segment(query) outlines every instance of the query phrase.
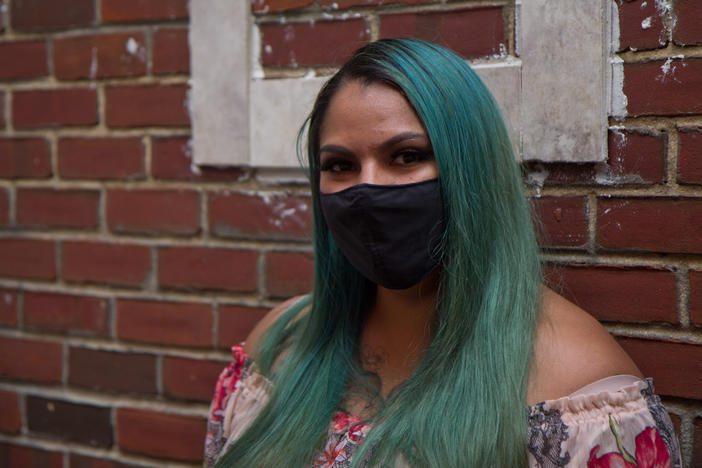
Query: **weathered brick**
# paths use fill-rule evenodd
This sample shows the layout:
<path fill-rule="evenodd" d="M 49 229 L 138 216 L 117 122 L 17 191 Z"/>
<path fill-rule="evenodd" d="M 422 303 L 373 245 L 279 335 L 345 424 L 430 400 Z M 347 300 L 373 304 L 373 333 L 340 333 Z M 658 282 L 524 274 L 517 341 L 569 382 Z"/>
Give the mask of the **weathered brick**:
<path fill-rule="evenodd" d="M 0 325 L 9 326 L 16 326 L 18 322 L 17 299 L 17 291 L 10 289 L 0 289 Z"/>
<path fill-rule="evenodd" d="M 34 31 L 64 28 L 71 26 L 86 26 L 92 24 L 95 18 L 94 0 L 16 0 L 9 3 L 11 14 L 11 22 L 13 29 L 23 31 Z"/>
<path fill-rule="evenodd" d="M 487 7 L 435 12 L 392 14 L 380 15 L 380 38 L 397 37 L 412 37 L 422 39 L 440 44 L 452 50 L 465 58 L 483 56 L 503 53 L 506 43 L 502 7 Z"/>
<path fill-rule="evenodd" d="M 540 246 L 557 246 L 572 247 L 584 246 L 588 240 L 588 225 L 586 203 L 585 197 L 561 197 L 547 196 L 532 199 L 535 212 L 540 222 L 537 226 Z"/>
<path fill-rule="evenodd" d="M 249 250 L 241 250 L 214 248 L 184 247 L 165 247 L 158 250 L 158 279 L 160 287 L 186 289 L 224 290 L 238 292 L 255 291 L 258 252 Z"/>
<path fill-rule="evenodd" d="M 86 387 L 98 391 L 107 391 L 143 394 L 153 394 L 157 393 L 156 374 L 156 356 L 142 353 L 129 353 L 71 347 L 69 354 L 69 375 L 68 380 L 71 385 Z"/>
<path fill-rule="evenodd" d="M 694 0 L 676 0 L 673 4 L 673 13 L 675 20 L 675 24 L 673 32 L 673 39 L 676 43 L 684 45 L 702 44 L 702 12 L 698 1 Z"/>
<path fill-rule="evenodd" d="M 665 322 L 673 324 L 678 322 L 677 305 L 676 273 L 670 270 L 639 267 L 597 266 L 585 265 L 559 265 L 553 268 L 555 277 L 551 281 L 557 289 L 561 289 L 564 296 L 603 321 L 624 322 Z"/>
<path fill-rule="evenodd" d="M 315 0 L 251 0 L 252 11 L 255 13 L 269 13 L 287 11 L 307 7 L 313 4 Z"/>
<path fill-rule="evenodd" d="M 702 326 L 702 270 L 690 270 L 689 275 L 690 290 L 689 297 L 689 312 L 692 323 L 697 326 Z"/>
<path fill-rule="evenodd" d="M 695 131 L 684 131 L 679 133 L 678 179 L 679 183 L 702 184 L 702 131 L 699 130 Z"/>
<path fill-rule="evenodd" d="M 246 173 L 241 168 L 225 167 L 227 168 L 195 166 L 192 160 L 189 139 L 184 137 L 177 137 L 173 138 L 156 138 L 152 140 L 152 157 L 151 172 L 153 177 L 157 179 L 170 180 L 203 181 L 213 181 L 232 182 L 240 180 Z"/>
<path fill-rule="evenodd" d="M 210 194 L 208 200 L 208 209 L 211 231 L 214 235 L 222 237 L 263 237 L 308 239 L 311 235 L 312 226 L 311 215 L 311 202 L 309 198 L 286 194 L 271 194 L 253 195 L 224 191 Z"/>
<path fill-rule="evenodd" d="M 2 432 L 15 434 L 19 433 L 21 426 L 21 421 L 19 396 L 16 392 L 0 390 L 0 413 L 3 417 L 0 417 L 0 431 Z"/>
<path fill-rule="evenodd" d="M 211 306 L 204 303 L 166 302 L 120 299 L 117 303 L 117 335 L 122 339 L 168 345 L 203 347 L 210 347 L 212 343 L 212 331 L 213 317 Z"/>
<path fill-rule="evenodd" d="M 60 88 L 56 89 L 40 89 L 17 91 L 13 93 L 12 108 L 12 115 L 13 123 L 16 128 L 30 128 L 60 126 L 82 126 L 93 125 L 97 123 L 97 95 L 95 89 L 83 88 Z"/>
<path fill-rule="evenodd" d="M 0 188 L 0 226 L 9 224 L 9 203 L 10 205 L 9 196 L 7 190 Z"/>
<path fill-rule="evenodd" d="M 177 126 L 188 126 L 190 122 L 186 102 L 187 85 L 176 84 L 172 85 L 133 85 L 110 87 L 106 88 L 106 117 L 107 125 L 111 127 Z"/>
<path fill-rule="evenodd" d="M 140 409 L 120 408 L 117 411 L 117 438 L 120 449 L 129 452 L 133 452 L 163 458 L 197 462 L 202 462 L 202 442 L 205 438 L 206 428 L 206 422 L 204 418 L 175 415 Z"/>
<path fill-rule="evenodd" d="M 313 255 L 309 253 L 299 252 L 283 252 L 274 251 L 266 253 L 266 291 L 270 296 L 279 297 L 288 297 L 297 295 L 307 293 L 312 289 L 314 276 L 314 262 Z"/>
<path fill-rule="evenodd" d="M 702 417 L 696 417 L 694 421 L 694 433 L 693 452 L 693 456 L 692 465 L 697 467 L 702 466 Z"/>
<path fill-rule="evenodd" d="M 0 443 L 0 466 L 8 468 L 63 468 L 63 453 L 59 451 L 50 451 L 10 444 Z"/>
<path fill-rule="evenodd" d="M 702 399 L 702 345 L 689 343 L 653 340 L 630 337 L 617 337 L 618 341 L 640 368 L 644 375 L 654 378 L 657 394 L 685 398 Z"/>
<path fill-rule="evenodd" d="M 0 375 L 13 379 L 26 380 L 40 382 L 60 382 L 62 371 L 62 346 L 58 343 L 34 340 L 0 337 Z"/>
<path fill-rule="evenodd" d="M 24 323 L 27 328 L 41 331 L 101 336 L 106 336 L 109 330 L 108 300 L 103 298 L 44 292 L 36 292 L 26 291 L 24 295 L 23 304 Z"/>
<path fill-rule="evenodd" d="M 144 34 L 140 32 L 127 32 L 125 33 L 111 33 L 61 37 L 53 40 L 53 55 L 54 73 L 57 79 L 64 80 L 140 76 L 146 74 L 146 48 Z"/>
<path fill-rule="evenodd" d="M 189 73 L 190 69 L 190 56 L 188 36 L 188 30 L 184 28 L 177 29 L 160 29 L 155 33 L 153 41 L 153 56 L 152 65 L 154 74 Z"/>
<path fill-rule="evenodd" d="M 655 198 L 616 198 L 599 198 L 598 205 L 597 240 L 600 246 L 609 249 L 634 249 L 663 252 L 702 253 L 702 238 L 699 234 L 702 230 L 702 199 L 665 197 Z"/>
<path fill-rule="evenodd" d="M 660 183 L 664 181 L 664 169 L 666 142 L 666 134 L 652 135 L 645 135 L 629 131 L 615 130 L 608 133 L 608 163 L 611 174 L 616 181 L 624 183 L 636 183 L 645 182 Z"/>
<path fill-rule="evenodd" d="M 305 66 L 328 66 L 339 65 L 346 61 L 356 49 L 369 42 L 369 31 L 363 19 L 324 21 L 282 24 L 278 22 L 272 23 L 261 23 L 259 27 L 262 35 L 261 44 L 261 61 L 264 66 L 293 67 L 300 65 Z"/>
<path fill-rule="evenodd" d="M 208 402 L 212 399 L 213 391 L 217 378 L 227 363 L 186 358 L 164 357 L 163 362 L 163 387 L 165 395 L 172 398 L 194 400 Z"/>
<path fill-rule="evenodd" d="M 46 178 L 51 176 L 52 172 L 48 141 L 41 138 L 0 138 L 0 177 L 5 178 Z"/>
<path fill-rule="evenodd" d="M 75 403 L 27 395 L 26 400 L 27 424 L 30 431 L 43 434 L 62 440 L 86 444 L 98 447 L 110 447 L 113 441 L 112 436 L 112 427 L 110 419 L 110 408 Z"/>
<path fill-rule="evenodd" d="M 17 223 L 21 225 L 39 227 L 88 228 L 96 228 L 98 224 L 99 192 L 95 190 L 69 189 L 22 188 L 17 190 Z"/>
<path fill-rule="evenodd" d="M 357 7 L 376 5 L 385 5 L 401 3 L 404 4 L 420 4 L 434 2 L 435 4 L 437 0 L 318 0 L 318 3 L 324 8 L 333 10 L 359 6 Z"/>
<path fill-rule="evenodd" d="M 630 63 L 624 65 L 624 80 L 623 91 L 627 98 L 627 111 L 630 116 L 647 115 L 681 115 L 702 113 L 702 58 L 692 58 L 676 59 L 670 58 L 666 60 L 660 60 L 642 63 Z"/>
<path fill-rule="evenodd" d="M 107 223 L 112 231 L 126 233 L 142 233 L 155 234 L 164 233 L 182 235 L 196 234 L 200 229 L 199 223 L 200 213 L 199 207 L 200 199 L 198 192 L 193 190 L 171 189 L 142 189 L 138 190 L 110 189 L 107 193 Z"/>
<path fill-rule="evenodd" d="M 55 243 L 51 241 L 17 238 L 1 238 L 0 243 L 0 277 L 25 278 L 44 280 L 51 280 L 56 278 Z"/>
<path fill-rule="evenodd" d="M 58 141 L 58 172 L 62 178 L 79 179 L 134 179 L 143 178 L 145 174 L 143 155 L 143 145 L 140 138 L 117 138 L 106 137 L 102 138 L 63 138 Z"/>
<path fill-rule="evenodd" d="M 634 50 L 653 49 L 663 46 L 666 42 L 666 37 L 663 22 L 663 9 L 659 9 L 657 3 L 650 1 L 641 0 L 629 1 L 617 0 L 617 4 L 619 13 L 619 27 L 620 35 L 619 37 L 620 51 L 630 49 Z"/>
<path fill-rule="evenodd" d="M 0 68 L 0 80 L 4 80 L 25 79 L 43 76 L 48 73 L 46 43 L 44 40 L 27 40 L 21 41 L 0 42 L 0 61 L 3 65 Z"/>
<path fill-rule="evenodd" d="M 61 273 L 65 280 L 74 282 L 97 283 L 103 283 L 127 286 L 138 286 L 142 284 L 150 271 L 151 255 L 148 247 L 137 245 L 115 244 L 96 242 L 68 241 L 63 243 Z"/>
<path fill-rule="evenodd" d="M 188 17 L 188 0 L 102 0 L 101 6 L 102 18 L 104 22 L 141 22 L 184 19 Z"/>
<path fill-rule="evenodd" d="M 257 323 L 266 315 L 268 309 L 264 308 L 233 305 L 220 305 L 218 310 L 219 314 L 218 327 L 218 337 L 217 342 L 220 347 L 230 347 L 236 344 L 243 342 Z"/>
<path fill-rule="evenodd" d="M 143 468 L 144 465 L 137 465 L 128 463 L 124 463 L 119 461 L 106 458 L 104 456 L 100 456 L 100 458 L 95 458 L 88 456 L 75 453 L 70 453 L 70 468 Z"/>

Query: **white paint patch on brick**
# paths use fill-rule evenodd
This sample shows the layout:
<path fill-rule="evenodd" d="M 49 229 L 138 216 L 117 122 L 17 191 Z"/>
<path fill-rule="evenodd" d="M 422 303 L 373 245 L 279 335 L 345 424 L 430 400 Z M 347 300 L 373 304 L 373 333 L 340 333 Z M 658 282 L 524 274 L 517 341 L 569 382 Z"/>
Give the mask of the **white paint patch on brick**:
<path fill-rule="evenodd" d="M 652 24 L 652 17 L 646 17 L 641 23 L 641 28 L 644 30 L 650 29 Z"/>
<path fill-rule="evenodd" d="M 614 53 L 618 51 L 620 47 L 620 34 L 619 15 L 618 4 L 615 0 L 611 3 L 610 32 L 610 45 L 611 43 L 610 52 Z"/>
<path fill-rule="evenodd" d="M 627 116 L 628 97 L 623 93 L 624 75 L 623 67 L 624 63 L 623 60 L 617 56 L 613 56 L 611 60 L 611 68 L 610 103 L 609 114 L 617 119 L 621 119 Z"/>
<path fill-rule="evenodd" d="M 91 52 L 91 58 L 89 74 L 90 79 L 93 80 L 97 77 L 98 67 L 97 49 L 96 47 L 92 47 Z"/>

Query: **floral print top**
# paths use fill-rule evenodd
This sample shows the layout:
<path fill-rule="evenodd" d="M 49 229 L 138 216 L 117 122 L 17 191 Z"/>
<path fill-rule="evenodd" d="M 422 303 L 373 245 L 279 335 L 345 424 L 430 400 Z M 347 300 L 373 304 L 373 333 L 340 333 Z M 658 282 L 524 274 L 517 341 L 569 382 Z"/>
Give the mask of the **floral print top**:
<path fill-rule="evenodd" d="M 533 468 L 585 467 L 590 468 L 681 468 L 680 449 L 671 421 L 658 396 L 654 394 L 652 379 L 634 381 L 614 391 L 598 389 L 540 403 L 527 408 L 528 432 L 526 439 L 528 450 L 529 466 Z M 256 368 L 240 346 L 234 346 L 232 350 L 234 360 L 221 374 L 217 381 L 208 419 L 204 467 L 212 467 L 233 441 L 237 440 L 253 421 L 268 400 L 271 384 Z M 310 464 L 312 468 L 344 468 L 350 465 L 354 452 L 371 428 L 356 415 L 337 412 L 329 425 L 327 443 Z M 406 466 L 400 460 L 395 466 Z"/>

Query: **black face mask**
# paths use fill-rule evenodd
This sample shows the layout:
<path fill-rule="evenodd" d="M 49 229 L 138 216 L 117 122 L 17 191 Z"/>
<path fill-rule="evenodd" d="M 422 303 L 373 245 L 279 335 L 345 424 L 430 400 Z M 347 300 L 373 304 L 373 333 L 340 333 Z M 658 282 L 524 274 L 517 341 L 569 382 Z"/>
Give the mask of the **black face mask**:
<path fill-rule="evenodd" d="M 335 193 L 319 194 L 322 212 L 337 245 L 351 264 L 370 281 L 390 289 L 406 289 L 418 283 L 438 265 L 441 253 L 441 241 L 444 230 L 443 207 L 438 178 L 415 183 L 398 185 L 382 185 L 360 184 Z"/>

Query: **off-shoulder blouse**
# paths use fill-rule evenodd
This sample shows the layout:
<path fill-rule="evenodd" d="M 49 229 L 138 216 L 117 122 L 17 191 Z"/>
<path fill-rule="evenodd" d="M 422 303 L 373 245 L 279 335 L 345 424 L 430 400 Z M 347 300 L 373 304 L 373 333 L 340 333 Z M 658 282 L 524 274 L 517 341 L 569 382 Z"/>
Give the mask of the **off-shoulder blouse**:
<path fill-rule="evenodd" d="M 542 402 L 527 408 L 528 432 L 526 436 L 529 466 L 533 468 L 577 467 L 598 468 L 681 468 L 679 445 L 670 419 L 658 396 L 654 394 L 652 379 L 641 380 L 628 376 L 617 376 L 589 385 L 566 397 Z M 232 442 L 238 439 L 251 424 L 268 400 L 272 383 L 258 371 L 255 363 L 248 357 L 241 346 L 233 346 L 233 362 L 223 370 L 217 381 L 208 419 L 204 466 L 212 467 Z M 350 466 L 355 451 L 372 426 L 355 415 L 337 411 L 329 426 L 327 443 L 311 463 L 311 467 L 341 468 Z M 400 461 L 397 466 L 406 466 Z"/>

